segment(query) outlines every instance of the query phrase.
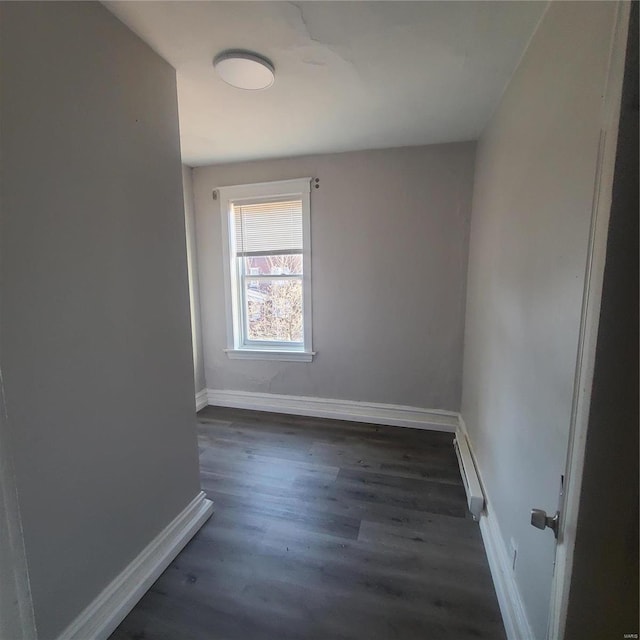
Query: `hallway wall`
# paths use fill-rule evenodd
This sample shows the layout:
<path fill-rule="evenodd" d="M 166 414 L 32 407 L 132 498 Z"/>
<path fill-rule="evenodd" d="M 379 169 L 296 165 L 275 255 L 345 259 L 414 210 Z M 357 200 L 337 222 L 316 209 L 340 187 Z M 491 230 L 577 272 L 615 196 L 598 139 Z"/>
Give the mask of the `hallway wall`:
<path fill-rule="evenodd" d="M 1 279 L 0 353 L 7 409 L 7 431 L 20 507 L 38 637 L 42 640 L 54 639 L 199 492 L 186 258 L 175 71 L 99 3 L 69 2 L 4 3 L 0 3 L 0 57 L 2 61 L 1 156 Z"/>

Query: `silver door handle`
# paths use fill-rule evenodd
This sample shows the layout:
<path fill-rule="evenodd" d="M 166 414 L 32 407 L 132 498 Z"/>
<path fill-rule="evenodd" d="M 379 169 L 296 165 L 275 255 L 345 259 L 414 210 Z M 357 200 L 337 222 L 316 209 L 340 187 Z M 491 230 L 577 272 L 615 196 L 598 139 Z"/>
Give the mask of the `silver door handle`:
<path fill-rule="evenodd" d="M 548 527 L 553 531 L 557 540 L 560 514 L 558 510 L 553 516 L 547 516 L 547 513 L 543 510 L 535 508 L 531 510 L 531 524 L 535 527 L 543 530 Z"/>

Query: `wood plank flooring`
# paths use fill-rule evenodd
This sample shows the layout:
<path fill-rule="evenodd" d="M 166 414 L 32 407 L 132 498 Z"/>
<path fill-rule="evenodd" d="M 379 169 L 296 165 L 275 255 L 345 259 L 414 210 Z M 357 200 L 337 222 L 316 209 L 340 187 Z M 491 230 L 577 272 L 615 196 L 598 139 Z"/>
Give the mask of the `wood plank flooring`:
<path fill-rule="evenodd" d="M 215 513 L 111 636 L 110 640 L 459 640 L 482 638 L 500 640 L 505 636 L 478 526 L 469 516 L 450 434 L 209 407 L 198 413 L 202 486 L 215 506 Z"/>

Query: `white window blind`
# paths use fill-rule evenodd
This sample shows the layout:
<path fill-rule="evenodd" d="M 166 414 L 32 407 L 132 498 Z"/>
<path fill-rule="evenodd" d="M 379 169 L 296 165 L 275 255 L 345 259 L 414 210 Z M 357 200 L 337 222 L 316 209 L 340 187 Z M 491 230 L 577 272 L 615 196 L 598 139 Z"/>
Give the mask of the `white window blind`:
<path fill-rule="evenodd" d="M 303 245 L 303 208 L 301 199 L 287 199 L 287 200 L 233 203 L 233 221 L 235 229 L 236 255 L 241 256 L 287 254 L 302 253 Z"/>

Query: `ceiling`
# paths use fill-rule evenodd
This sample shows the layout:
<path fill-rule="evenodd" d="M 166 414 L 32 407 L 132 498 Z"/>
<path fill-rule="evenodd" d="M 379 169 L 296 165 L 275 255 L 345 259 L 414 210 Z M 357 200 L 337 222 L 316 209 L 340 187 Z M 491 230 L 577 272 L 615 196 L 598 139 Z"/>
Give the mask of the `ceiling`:
<path fill-rule="evenodd" d="M 133 30 L 176 69 L 183 162 L 192 166 L 244 160 L 469 140 L 478 137 L 494 109 L 548 3 L 544 2 L 506 1 L 360 2 L 207 2 L 104 2 L 105 6 Z M 252 50 L 270 59 L 276 67 L 275 85 L 263 91 L 243 91 L 227 85 L 218 77 L 211 63 L 216 54 L 228 48 Z"/>

